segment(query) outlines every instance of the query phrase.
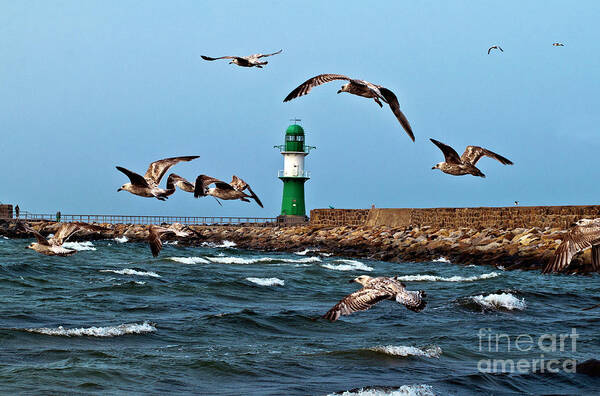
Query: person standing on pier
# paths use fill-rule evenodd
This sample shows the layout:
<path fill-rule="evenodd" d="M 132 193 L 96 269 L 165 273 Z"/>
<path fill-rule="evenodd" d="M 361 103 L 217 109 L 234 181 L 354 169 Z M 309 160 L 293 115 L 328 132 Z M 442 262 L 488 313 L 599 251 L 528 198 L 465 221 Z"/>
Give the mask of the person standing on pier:
<path fill-rule="evenodd" d="M 20 209 L 18 205 L 18 203 L 15 208 L 15 215 L 18 220 L 20 213 Z"/>
<path fill-rule="evenodd" d="M 57 211 L 56 216 L 56 222 L 60 222 L 61 220 L 61 212 L 59 211 Z"/>

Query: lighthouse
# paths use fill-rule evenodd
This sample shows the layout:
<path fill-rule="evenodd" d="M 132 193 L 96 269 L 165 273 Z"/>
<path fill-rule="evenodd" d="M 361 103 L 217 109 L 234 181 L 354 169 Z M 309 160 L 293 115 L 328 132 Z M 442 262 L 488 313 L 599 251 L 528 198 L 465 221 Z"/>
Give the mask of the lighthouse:
<path fill-rule="evenodd" d="M 286 222 L 291 222 L 304 221 L 306 217 L 306 212 L 304 196 L 304 184 L 310 177 L 310 173 L 306 171 L 304 165 L 305 157 L 309 154 L 310 150 L 317 147 L 306 145 L 304 128 L 296 123 L 299 119 L 294 119 L 294 124 L 289 126 L 286 131 L 284 145 L 274 146 L 279 149 L 284 158 L 284 168 L 278 172 L 278 178 L 282 180 L 283 184 L 283 191 L 281 213 L 279 220 Z"/>

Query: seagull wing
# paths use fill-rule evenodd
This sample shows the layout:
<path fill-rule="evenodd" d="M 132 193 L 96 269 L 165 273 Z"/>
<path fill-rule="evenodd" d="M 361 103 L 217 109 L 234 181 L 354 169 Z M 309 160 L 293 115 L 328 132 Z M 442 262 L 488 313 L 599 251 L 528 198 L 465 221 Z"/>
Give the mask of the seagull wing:
<path fill-rule="evenodd" d="M 587 227 L 577 226 L 567 233 L 562 242 L 556 250 L 553 260 L 546 265 L 542 272 L 544 273 L 559 272 L 567 268 L 575 254 L 587 249 L 600 242 L 600 227 L 596 226 Z"/>
<path fill-rule="evenodd" d="M 463 154 L 460 159 L 464 162 L 474 165 L 484 156 L 486 156 L 495 159 L 505 165 L 512 165 L 512 162 L 506 158 L 500 155 L 488 150 L 481 147 L 475 146 L 467 146 Z"/>
<path fill-rule="evenodd" d="M 181 157 L 173 157 L 160 160 L 151 163 L 144 176 L 144 178 L 152 181 L 157 184 L 159 184 L 162 178 L 169 168 L 181 161 L 190 161 L 199 157 L 200 156 L 183 156 Z"/>
<path fill-rule="evenodd" d="M 138 186 L 149 187 L 148 182 L 140 175 L 134 172 L 122 167 L 118 166 L 115 168 L 125 174 L 129 178 L 131 183 Z"/>
<path fill-rule="evenodd" d="M 386 88 L 382 87 L 378 87 L 381 94 L 402 126 L 413 142 L 415 141 L 415 138 L 408 120 L 407 119 L 400 109 L 398 100 L 395 94 L 390 90 Z"/>
<path fill-rule="evenodd" d="M 286 102 L 298 97 L 308 94 L 312 88 L 335 80 L 345 80 L 350 81 L 351 79 L 347 76 L 336 74 L 322 74 L 311 78 L 306 81 L 293 90 L 283 101 Z"/>
<path fill-rule="evenodd" d="M 448 163 L 461 164 L 461 160 L 457 152 L 451 147 L 434 139 L 430 138 L 430 139 L 443 153 L 445 157 L 445 162 Z"/>
<path fill-rule="evenodd" d="M 380 301 L 391 298 L 393 295 L 386 291 L 372 288 L 363 288 L 345 297 L 327 312 L 327 313 L 322 317 L 331 321 L 335 321 L 342 315 L 349 315 L 354 312 L 367 310 Z"/>
<path fill-rule="evenodd" d="M 98 232 L 107 231 L 107 229 L 103 227 L 97 225 L 78 222 L 73 222 L 69 223 L 63 223 L 56 233 L 49 241 L 53 245 L 61 246 L 65 242 L 73 235 L 81 231 L 86 230 Z"/>
<path fill-rule="evenodd" d="M 256 54 L 252 56 L 256 56 L 256 58 L 259 58 L 272 56 L 278 54 L 282 52 L 282 49 L 278 51 L 273 53 L 267 54 Z"/>
<path fill-rule="evenodd" d="M 197 198 L 201 196 L 206 196 L 205 192 L 208 186 L 214 183 L 216 187 L 222 189 L 231 190 L 235 189 L 231 185 L 220 180 L 206 175 L 200 175 L 196 178 L 194 194 L 194 197 Z"/>
<path fill-rule="evenodd" d="M 500 46 L 496 47 L 502 52 L 503 52 L 503 50 Z"/>
<path fill-rule="evenodd" d="M 169 229 L 152 225 L 149 228 L 148 243 L 150 247 L 153 257 L 157 257 L 160 252 L 162 248 L 162 242 L 160 238 L 164 233 L 171 232 Z"/>
<path fill-rule="evenodd" d="M 250 197 L 255 200 L 258 205 L 262 208 L 264 208 L 263 204 L 262 203 L 258 197 L 253 191 L 248 183 L 247 183 L 242 179 L 238 177 L 235 175 L 233 175 L 232 180 L 230 184 L 236 191 L 238 191 L 242 192 L 247 189 L 250 194 Z"/>
<path fill-rule="evenodd" d="M 167 183 L 167 189 L 170 190 L 175 188 L 175 186 L 179 187 L 183 191 L 194 193 L 195 185 L 184 178 L 172 173 L 168 176 Z"/>
<path fill-rule="evenodd" d="M 487 54 L 488 52 L 488 56 L 490 54 L 491 50 L 495 48 L 494 46 L 493 46 L 489 48 Z"/>
<path fill-rule="evenodd" d="M 50 244 L 48 240 L 36 230 L 32 228 L 27 224 L 22 222 L 19 222 L 19 223 L 25 231 L 34 235 L 40 245 L 50 246 Z"/>
<path fill-rule="evenodd" d="M 239 57 L 233 56 L 227 56 L 217 57 L 215 58 L 202 55 L 201 54 L 202 59 L 209 61 L 212 61 L 222 59 L 234 59 Z"/>

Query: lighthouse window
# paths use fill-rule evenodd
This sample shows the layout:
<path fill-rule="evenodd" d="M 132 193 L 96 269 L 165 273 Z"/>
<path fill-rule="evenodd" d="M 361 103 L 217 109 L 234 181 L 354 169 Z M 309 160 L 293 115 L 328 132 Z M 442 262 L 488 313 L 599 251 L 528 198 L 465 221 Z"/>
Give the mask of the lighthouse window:
<path fill-rule="evenodd" d="M 304 140 L 304 136 L 297 136 L 297 141 L 303 141 Z"/>

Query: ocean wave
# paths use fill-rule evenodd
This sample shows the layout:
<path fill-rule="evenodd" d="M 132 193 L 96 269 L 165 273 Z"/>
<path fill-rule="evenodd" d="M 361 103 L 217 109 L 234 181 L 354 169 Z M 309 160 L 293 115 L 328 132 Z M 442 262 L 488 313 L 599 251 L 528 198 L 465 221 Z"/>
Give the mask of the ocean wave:
<path fill-rule="evenodd" d="M 445 277 L 430 275 L 423 275 L 419 274 L 415 275 L 409 275 L 399 276 L 396 278 L 400 281 L 434 281 L 457 282 L 468 282 L 487 279 L 494 278 L 500 275 L 500 274 L 496 272 L 492 272 L 476 276 L 466 277 L 459 276 Z"/>
<path fill-rule="evenodd" d="M 205 247 L 214 248 L 232 248 L 238 245 L 234 241 L 224 240 L 219 244 L 212 242 L 203 242 L 201 246 Z"/>
<path fill-rule="evenodd" d="M 399 387 L 385 386 L 377 386 L 358 388 L 346 391 L 329 394 L 328 396 L 435 396 L 433 389 L 430 385 L 422 384 L 414 384 L 412 385 L 403 385 Z"/>
<path fill-rule="evenodd" d="M 169 257 L 166 259 L 173 261 L 185 264 L 206 264 L 210 263 L 209 261 L 204 258 L 200 257 Z"/>
<path fill-rule="evenodd" d="M 61 326 L 54 328 L 28 328 L 23 330 L 28 332 L 56 336 L 65 336 L 69 337 L 80 336 L 103 337 L 114 337 L 129 334 L 139 334 L 155 332 L 157 330 L 154 324 L 148 322 L 144 322 L 141 324 L 134 323 L 130 324 L 122 324 L 117 326 L 97 327 L 80 328 L 66 329 Z"/>
<path fill-rule="evenodd" d="M 302 251 L 295 252 L 293 253 L 297 255 L 301 255 L 303 256 L 307 254 L 307 253 L 314 252 L 318 251 L 318 249 L 314 248 L 307 248 Z"/>
<path fill-rule="evenodd" d="M 432 262 L 436 262 L 451 263 L 451 261 L 445 257 L 439 257 L 439 258 L 432 260 Z"/>
<path fill-rule="evenodd" d="M 223 257 L 207 257 L 208 260 L 214 263 L 225 264 L 243 264 L 266 263 L 270 263 L 279 261 L 287 263 L 306 263 L 321 262 L 321 259 L 317 257 L 308 257 L 299 259 L 295 259 L 279 257 L 268 257 L 250 258 L 246 258 L 225 256 Z"/>
<path fill-rule="evenodd" d="M 442 353 L 442 349 L 437 346 L 432 346 L 424 348 L 420 348 L 411 346 L 400 346 L 388 345 L 386 346 L 378 346 L 368 349 L 371 351 L 382 353 L 389 355 L 406 357 L 407 356 L 414 356 L 435 358 L 439 358 Z"/>
<path fill-rule="evenodd" d="M 167 241 L 163 242 L 163 245 L 178 245 L 178 242 L 180 241 Z"/>
<path fill-rule="evenodd" d="M 276 278 L 261 278 L 249 277 L 244 279 L 246 279 L 246 280 L 261 286 L 284 286 L 285 282 L 286 281 Z"/>
<path fill-rule="evenodd" d="M 3 236 L 1 237 L 6 240 L 11 239 L 9 237 Z"/>
<path fill-rule="evenodd" d="M 372 267 L 368 266 L 361 262 L 356 260 L 342 259 L 338 259 L 333 261 L 343 263 L 345 264 L 333 264 L 329 263 L 325 264 L 322 264 L 322 267 L 334 270 L 343 271 L 372 271 L 373 269 Z"/>
<path fill-rule="evenodd" d="M 78 251 L 95 251 L 96 249 L 92 243 L 92 242 L 88 241 L 84 241 L 82 242 L 66 242 L 62 245 L 64 248 L 71 249 Z"/>
<path fill-rule="evenodd" d="M 115 239 L 113 240 L 119 243 L 123 243 L 128 242 L 129 239 L 125 236 L 124 235 L 120 237 L 116 237 L 112 239 Z"/>
<path fill-rule="evenodd" d="M 501 294 L 490 294 L 486 296 L 480 295 L 471 297 L 471 299 L 484 308 L 513 310 L 515 309 L 519 310 L 523 310 L 526 308 L 526 304 L 524 298 L 520 299 L 516 297 L 510 293 L 503 293 Z"/>
<path fill-rule="evenodd" d="M 146 276 L 151 277 L 160 278 L 161 276 L 154 272 L 150 271 L 147 272 L 134 270 L 133 269 L 125 268 L 127 269 L 119 270 L 100 270 L 100 272 L 109 272 L 118 274 L 123 275 L 129 275 Z"/>

